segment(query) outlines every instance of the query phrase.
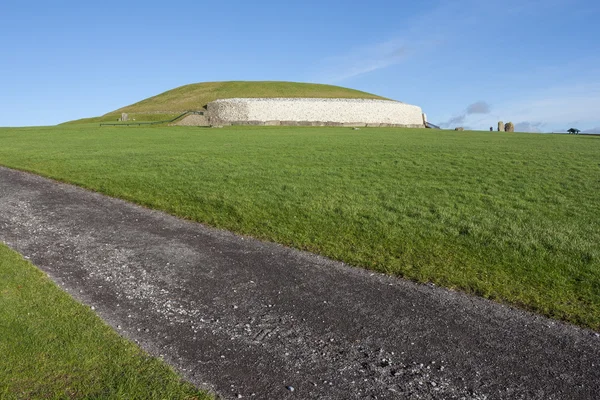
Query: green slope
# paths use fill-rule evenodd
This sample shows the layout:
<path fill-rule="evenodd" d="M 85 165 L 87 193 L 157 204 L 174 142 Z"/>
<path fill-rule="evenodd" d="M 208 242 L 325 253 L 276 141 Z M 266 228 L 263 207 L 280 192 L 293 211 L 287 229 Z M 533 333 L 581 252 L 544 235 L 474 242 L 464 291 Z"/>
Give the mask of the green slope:
<path fill-rule="evenodd" d="M 228 82 L 206 82 L 187 85 L 176 88 L 108 113 L 100 117 L 71 121 L 74 123 L 114 121 L 123 113 L 137 115 L 136 121 L 149 120 L 157 120 L 152 116 L 161 113 L 161 117 L 171 115 L 175 116 L 179 113 L 189 110 L 199 110 L 209 102 L 219 99 L 243 97 L 248 98 L 276 98 L 280 97 L 295 98 L 350 98 L 373 99 L 386 99 L 380 96 L 357 90 L 332 85 L 289 82 L 265 81 L 230 81 Z"/>

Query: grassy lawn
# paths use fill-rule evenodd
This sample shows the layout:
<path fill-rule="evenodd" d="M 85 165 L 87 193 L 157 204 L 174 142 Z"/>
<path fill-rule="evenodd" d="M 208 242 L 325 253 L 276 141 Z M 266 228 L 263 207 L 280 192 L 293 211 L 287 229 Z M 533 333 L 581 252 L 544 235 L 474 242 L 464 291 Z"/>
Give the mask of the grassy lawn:
<path fill-rule="evenodd" d="M 356 265 L 424 282 L 430 282 L 509 303 L 598 330 L 600 324 L 600 137 L 441 131 L 410 129 L 374 129 L 271 127 L 237 127 L 214 129 L 175 127 L 147 128 L 101 128 L 89 125 L 0 130 L 0 164 L 39 173 L 197 221 L 315 252 Z"/>
<path fill-rule="evenodd" d="M 101 321 L 89 308 L 78 303 L 60 289 L 39 270 L 4 245 L 0 244 L 0 399 L 36 399 L 40 398 L 81 399 L 99 398 L 128 399 L 207 399 L 211 398 L 183 381 L 160 360 L 150 357 L 132 343 L 128 342 Z"/>

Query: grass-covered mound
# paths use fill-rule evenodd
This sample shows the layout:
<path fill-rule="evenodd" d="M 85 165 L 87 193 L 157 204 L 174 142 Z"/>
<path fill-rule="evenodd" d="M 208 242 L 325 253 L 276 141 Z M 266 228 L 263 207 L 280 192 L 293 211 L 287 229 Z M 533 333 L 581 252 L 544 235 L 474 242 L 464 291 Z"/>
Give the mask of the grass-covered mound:
<path fill-rule="evenodd" d="M 376 95 L 361 91 L 332 85 L 305 83 L 270 81 L 230 81 L 226 82 L 209 82 L 199 83 L 182 86 L 108 113 L 100 117 L 90 118 L 74 121 L 78 123 L 116 121 L 124 112 L 136 117 L 136 121 L 153 121 L 158 120 L 152 115 L 161 115 L 161 117 L 172 116 L 190 110 L 200 110 L 208 103 L 218 99 L 237 98 L 346 98 L 373 99 L 386 99 Z"/>
<path fill-rule="evenodd" d="M 442 131 L 417 129 L 369 128 L 353 131 L 345 128 L 233 127 L 218 129 L 186 129 L 175 127 L 122 129 L 72 125 L 63 127 L 0 129 L 0 164 L 32 171 L 204 223 L 318 253 L 354 264 L 423 282 L 427 281 L 513 304 L 600 330 L 600 167 L 600 137 Z"/>

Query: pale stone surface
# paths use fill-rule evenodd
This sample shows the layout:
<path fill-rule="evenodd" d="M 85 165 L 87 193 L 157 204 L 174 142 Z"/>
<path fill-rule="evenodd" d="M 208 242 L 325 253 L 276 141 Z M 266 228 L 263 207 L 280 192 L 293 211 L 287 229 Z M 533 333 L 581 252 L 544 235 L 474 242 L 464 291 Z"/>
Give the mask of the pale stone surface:
<path fill-rule="evenodd" d="M 264 123 L 274 124 L 273 121 L 280 121 L 280 125 L 319 126 L 365 126 L 369 124 L 386 124 L 384 126 L 424 127 L 422 111 L 420 107 L 395 101 L 363 99 L 329 99 L 307 98 L 275 98 L 271 99 L 257 98 L 237 98 L 217 100 L 207 105 L 209 120 L 211 124 L 231 123 L 235 124 Z"/>
<path fill-rule="evenodd" d="M 501 132 L 499 131 L 503 131 L 505 130 L 505 126 L 503 122 L 504 121 L 499 121 L 498 124 L 498 131 Z"/>
<path fill-rule="evenodd" d="M 205 115 L 192 114 L 186 116 L 174 124 L 174 125 L 183 126 L 209 126 L 208 119 Z"/>
<path fill-rule="evenodd" d="M 128 121 L 129 119 L 128 114 L 126 113 L 122 113 L 121 117 L 121 121 Z"/>
<path fill-rule="evenodd" d="M 514 132 L 514 124 L 511 122 L 507 122 L 509 123 L 506 123 L 505 127 L 505 131 L 508 132 Z"/>

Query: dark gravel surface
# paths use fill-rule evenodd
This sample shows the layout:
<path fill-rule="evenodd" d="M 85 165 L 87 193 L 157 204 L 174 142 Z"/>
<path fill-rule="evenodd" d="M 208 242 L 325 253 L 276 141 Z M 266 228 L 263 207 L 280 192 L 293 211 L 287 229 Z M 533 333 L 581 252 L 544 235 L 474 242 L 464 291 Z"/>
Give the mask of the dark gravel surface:
<path fill-rule="evenodd" d="M 600 399 L 600 336 L 596 333 L 474 297 L 428 285 L 421 285 L 355 268 L 314 255 L 228 233 L 26 173 L 0 168 L 0 240 L 27 257 L 74 297 L 88 305 L 119 332 L 170 363 L 190 381 L 225 398 L 292 399 Z"/>

